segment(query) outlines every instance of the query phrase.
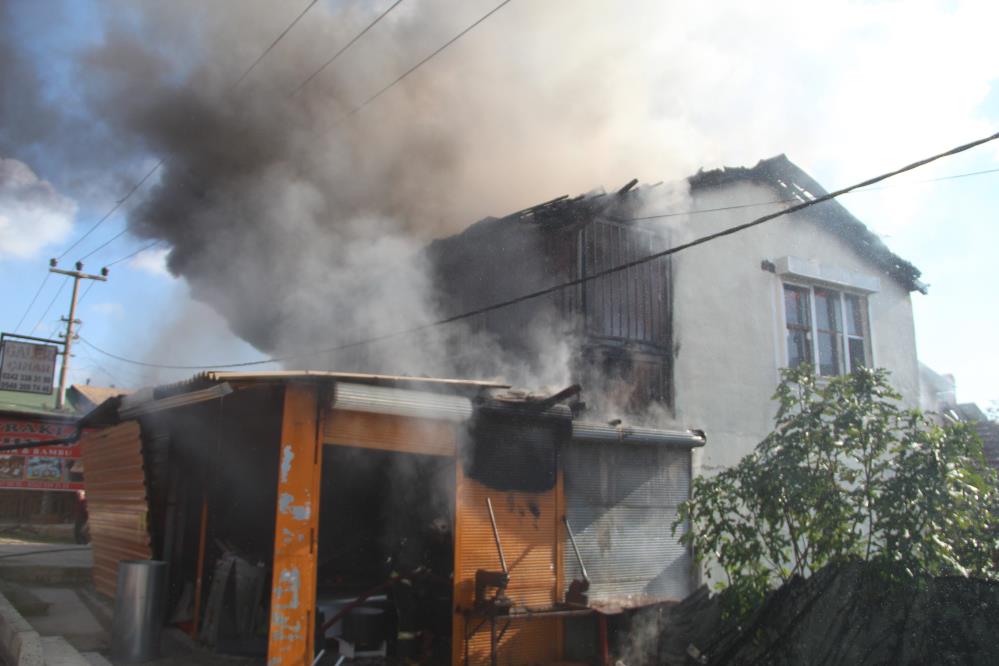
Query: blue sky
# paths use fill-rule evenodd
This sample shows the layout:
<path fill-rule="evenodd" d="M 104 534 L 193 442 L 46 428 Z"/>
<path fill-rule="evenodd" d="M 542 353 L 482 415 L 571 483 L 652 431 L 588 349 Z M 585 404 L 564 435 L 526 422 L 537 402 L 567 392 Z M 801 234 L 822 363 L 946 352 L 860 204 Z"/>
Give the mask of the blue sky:
<path fill-rule="evenodd" d="M 510 206 L 480 210 L 480 215 L 502 213 L 553 196 L 626 181 L 634 174 L 647 181 L 683 176 L 701 166 L 744 165 L 783 151 L 830 190 L 999 129 L 999 54 L 993 32 L 999 16 L 989 2 L 777 3 L 753 12 L 736 3 L 696 10 L 675 8 L 626 28 L 646 31 L 627 41 L 649 43 L 627 57 L 636 79 L 612 90 L 614 98 L 639 95 L 650 142 L 638 148 L 628 144 L 630 117 L 609 116 L 602 142 L 582 150 L 647 149 L 661 140 L 664 150 L 684 154 L 683 160 L 615 161 L 603 171 L 580 171 L 510 196 Z M 927 183 L 917 181 L 999 167 L 999 148 L 993 143 L 900 178 L 885 189 L 845 196 L 842 203 L 884 238 L 889 247 L 921 269 L 930 294 L 913 296 L 919 358 L 938 372 L 955 374 L 959 400 L 987 405 L 999 397 L 998 309 L 996 304 L 999 191 L 999 173 Z M 262 354 L 230 333 L 222 317 L 190 299 L 187 283 L 166 272 L 162 246 L 112 267 L 108 283 L 94 285 L 81 305 L 82 337 L 124 357 L 167 359 L 177 363 L 234 362 L 259 358 Z M 33 240 L 29 248 L 0 247 L 0 330 L 13 331 L 45 273 L 49 257 L 60 253 L 99 218 L 157 158 L 141 147 L 115 146 L 114 173 L 96 172 L 86 155 L 43 141 L 19 154 L 0 155 L 27 165 L 40 182 L 49 181 L 55 209 L 21 211 L 16 233 Z M 103 40 L 105 11 L 89 2 L 47 2 L 45 12 L 32 3 L 12 4 L 15 45 L 44 74 L 45 92 L 55 104 L 68 105 L 98 136 L 103 131 L 101 119 L 88 115 L 76 61 L 82 50 Z M 114 360 L 79 344 L 72 381 L 126 385 L 183 378 L 191 372 L 152 372 Z M 62 279 L 52 275 L 18 332 L 49 336 L 68 305 L 68 286 L 45 315 Z M 546 13 L 532 14 L 515 2 L 478 36 L 485 43 L 503 39 L 530 20 L 534 31 L 544 36 Z M 86 261 L 86 269 L 94 272 L 149 242 L 126 235 Z M 125 215 L 113 215 L 78 250 L 87 252 L 126 226 Z M 586 29 L 585 2 L 572 18 Z M 672 91 L 668 100 L 644 90 Z M 607 41 L 606 49 L 636 48 Z M 67 268 L 77 256 L 76 250 L 62 262 Z M 415 2 L 414 12 L 433 4 Z"/>

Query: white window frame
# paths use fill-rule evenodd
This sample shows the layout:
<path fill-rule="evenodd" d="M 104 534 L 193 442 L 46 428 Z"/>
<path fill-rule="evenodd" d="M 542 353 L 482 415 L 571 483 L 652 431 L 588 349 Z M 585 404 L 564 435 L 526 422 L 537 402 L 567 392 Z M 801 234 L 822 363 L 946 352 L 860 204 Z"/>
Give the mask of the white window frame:
<path fill-rule="evenodd" d="M 852 372 L 849 350 L 849 339 L 859 337 L 848 334 L 846 295 L 858 297 L 863 304 L 864 327 L 863 338 L 865 345 L 865 367 L 874 367 L 871 318 L 870 313 L 870 292 L 856 289 L 845 289 L 838 285 L 829 285 L 783 278 L 779 281 L 781 336 L 784 351 L 783 367 L 790 367 L 789 350 L 787 340 L 788 328 L 787 309 L 784 291 L 786 285 L 808 291 L 808 299 L 809 329 L 807 333 L 812 355 L 810 361 L 817 376 L 824 377 L 838 376 Z M 819 341 L 815 292 L 816 288 L 838 294 L 840 323 L 841 329 L 838 333 L 840 339 L 839 350 L 839 366 L 835 375 L 820 375 L 819 350 Z"/>

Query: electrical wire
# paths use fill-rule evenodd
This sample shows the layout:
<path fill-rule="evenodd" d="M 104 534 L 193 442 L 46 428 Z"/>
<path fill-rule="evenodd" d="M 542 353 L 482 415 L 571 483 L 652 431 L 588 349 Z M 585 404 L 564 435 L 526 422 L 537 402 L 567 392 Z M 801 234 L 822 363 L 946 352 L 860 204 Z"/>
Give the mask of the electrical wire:
<path fill-rule="evenodd" d="M 77 302 L 78 307 L 83 302 L 90 291 L 97 282 L 96 280 L 90 280 L 89 283 L 80 297 Z"/>
<path fill-rule="evenodd" d="M 60 285 L 56 293 L 35 325 L 31 330 L 31 334 L 33 334 L 43 322 L 51 309 L 66 286 L 67 282 L 63 281 Z"/>
<path fill-rule="evenodd" d="M 334 126 L 359 112 L 378 98 L 470 32 L 510 2 L 512 0 L 504 0 L 492 9 L 457 34 L 437 49 L 410 68 L 391 82 L 370 96 L 339 118 L 333 125 Z M 365 33 L 398 5 L 403 0 L 398 0 L 341 50 L 344 51 L 361 36 Z M 81 261 L 91 256 L 129 231 L 127 227 L 82 257 Z M 330 62 L 338 56 L 336 54 Z"/>
<path fill-rule="evenodd" d="M 117 264 L 132 258 L 139 254 L 164 242 L 161 238 L 149 243 L 141 247 L 125 256 L 104 265 L 109 268 Z"/>
<path fill-rule="evenodd" d="M 256 67 L 298 23 L 320 0 L 312 0 L 301 12 L 274 40 L 240 76 L 231 87 L 230 91 L 239 86 L 242 82 Z"/>
<path fill-rule="evenodd" d="M 463 37 L 508 4 L 512 0 L 504 0 L 492 9 L 468 26 L 437 49 L 392 81 L 342 116 L 334 125 L 358 113 L 385 93 Z"/>
<path fill-rule="evenodd" d="M 628 222 L 659 219 L 682 216 L 688 216 L 707 213 L 788 203 L 800 202 L 802 199 L 790 198 L 783 198 L 769 201 L 679 212 L 674 212 L 627 218 L 623 218 L 617 221 Z M 927 179 L 917 180 L 909 182 L 895 183 L 878 187 L 864 187 L 844 194 L 852 194 L 881 191 L 911 186 L 990 174 L 999 173 L 999 168 L 994 168 Z"/>
<path fill-rule="evenodd" d="M 123 198 L 119 200 L 88 230 L 79 238 L 75 241 L 61 254 L 56 258 L 61 260 L 71 251 L 89 236 L 123 205 L 162 165 L 163 161 L 159 160 L 128 192 Z"/>
<path fill-rule="evenodd" d="M 404 0 L 397 0 L 380 14 L 360 32 L 356 35 L 346 44 L 342 47 L 330 58 L 296 87 L 288 96 L 293 96 L 300 91 L 334 62 L 355 43 L 397 7 Z"/>
<path fill-rule="evenodd" d="M 51 274 L 50 272 L 46 271 L 44 277 L 35 293 L 14 329 L 14 332 L 17 333 L 32 308 L 36 302 Z"/>
<path fill-rule="evenodd" d="M 98 228 L 126 202 L 163 164 L 162 158 L 154 166 L 138 183 L 85 233 L 65 250 L 57 259 L 62 259 Z M 234 90 L 292 29 L 319 0 L 314 0 L 296 17 L 242 74 L 231 87 L 230 90 Z M 127 232 L 126 228 L 90 252 L 83 256 L 80 260 L 86 259 Z"/>
<path fill-rule="evenodd" d="M 996 133 L 920 160 L 897 169 L 760 217 L 745 223 L 730 227 L 656 253 L 575 279 L 466 312 L 419 325 L 372 337 L 323 349 L 247 362 L 201 365 L 174 365 L 149 363 L 126 358 L 101 349 L 81 336 L 80 340 L 99 353 L 122 362 L 145 367 L 180 370 L 200 370 L 212 368 L 227 368 L 248 367 L 316 356 L 372 344 L 449 324 L 544 296 L 639 266 L 742 231 L 834 199 L 847 193 L 872 185 L 946 157 L 957 154 L 999 138 Z"/>
<path fill-rule="evenodd" d="M 100 245 L 93 249 L 89 252 L 78 259 L 82 262 L 91 256 L 109 245 L 123 235 L 129 230 L 127 224 L 126 227 Z"/>

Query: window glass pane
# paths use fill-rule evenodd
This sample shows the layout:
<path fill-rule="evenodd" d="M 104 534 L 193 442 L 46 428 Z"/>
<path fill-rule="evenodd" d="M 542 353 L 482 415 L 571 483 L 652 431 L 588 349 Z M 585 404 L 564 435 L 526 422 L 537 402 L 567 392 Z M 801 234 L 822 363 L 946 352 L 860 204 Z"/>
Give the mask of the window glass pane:
<path fill-rule="evenodd" d="M 860 297 L 853 295 L 844 295 L 847 314 L 847 331 L 850 335 L 857 336 L 864 336 L 863 313 L 863 302 Z"/>
<path fill-rule="evenodd" d="M 785 307 L 787 324 L 790 326 L 809 326 L 808 307 L 808 293 L 806 289 L 785 285 L 784 289 Z"/>
<path fill-rule="evenodd" d="M 866 366 L 866 361 L 865 342 L 863 338 L 849 338 L 848 345 L 851 370 Z"/>
<path fill-rule="evenodd" d="M 819 367 L 819 375 L 828 376 L 836 375 L 840 373 L 839 354 L 839 335 L 831 333 L 820 333 L 818 335 Z"/>
<path fill-rule="evenodd" d="M 839 308 L 838 293 L 831 291 L 817 288 L 815 291 L 817 328 L 826 330 L 837 331 L 841 330 L 839 319 Z"/>
<path fill-rule="evenodd" d="M 788 356 L 788 363 L 789 367 L 793 368 L 805 363 L 811 363 L 811 346 L 806 332 L 802 330 L 789 330 L 787 338 Z"/>

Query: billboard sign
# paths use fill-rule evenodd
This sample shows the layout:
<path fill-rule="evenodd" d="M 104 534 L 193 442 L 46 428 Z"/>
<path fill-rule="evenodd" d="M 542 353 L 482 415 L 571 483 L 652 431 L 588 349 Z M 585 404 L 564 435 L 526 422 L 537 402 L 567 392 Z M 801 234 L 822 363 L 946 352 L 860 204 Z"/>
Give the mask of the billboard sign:
<path fill-rule="evenodd" d="M 48 395 L 52 394 L 58 348 L 53 345 L 46 345 L 19 341 L 5 340 L 0 348 L 0 390 L 36 393 Z"/>
<path fill-rule="evenodd" d="M 51 490 L 72 491 L 84 489 L 80 445 L 76 444 L 55 444 L 0 452 L 0 489 Z M 0 445 L 9 445 L 24 442 L 42 442 L 69 437 L 75 433 L 76 427 L 69 423 L 47 423 L 37 419 L 0 417 Z"/>

